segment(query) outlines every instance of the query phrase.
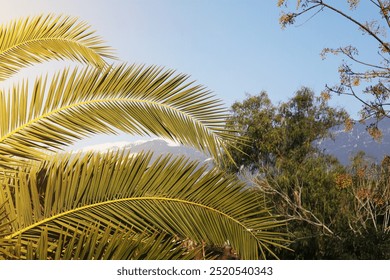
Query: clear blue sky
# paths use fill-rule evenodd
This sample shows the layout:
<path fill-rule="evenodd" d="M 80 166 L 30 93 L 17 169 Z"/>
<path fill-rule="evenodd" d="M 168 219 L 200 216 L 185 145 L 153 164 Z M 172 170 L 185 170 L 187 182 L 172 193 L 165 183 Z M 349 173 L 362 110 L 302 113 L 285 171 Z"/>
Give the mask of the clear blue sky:
<path fill-rule="evenodd" d="M 273 0 L 112 0 L 85 0 L 81 1 L 69 0 L 41 0 L 29 1 L 14 0 L 1 2 L 0 21 L 4 23 L 13 18 L 50 12 L 76 16 L 89 23 L 106 42 L 116 50 L 119 58 L 123 61 L 158 65 L 175 69 L 179 72 L 190 74 L 192 78 L 209 89 L 229 107 L 235 101 L 243 100 L 246 92 L 253 95 L 265 89 L 274 102 L 284 101 L 293 96 L 294 92 L 302 86 L 309 86 L 319 95 L 325 84 L 334 85 L 338 80 L 337 68 L 341 62 L 341 57 L 331 57 L 322 61 L 319 54 L 324 47 L 336 47 L 354 43 L 376 53 L 376 46 L 372 47 L 367 36 L 362 36 L 355 26 L 336 15 L 329 12 L 320 14 L 303 25 L 282 30 L 278 21 L 280 10 Z M 336 97 L 332 101 L 332 106 L 344 106 L 354 118 L 361 105 L 350 98 Z M 363 9 L 362 17 L 370 17 L 370 9 Z M 295 6 L 295 1 L 289 1 Z"/>

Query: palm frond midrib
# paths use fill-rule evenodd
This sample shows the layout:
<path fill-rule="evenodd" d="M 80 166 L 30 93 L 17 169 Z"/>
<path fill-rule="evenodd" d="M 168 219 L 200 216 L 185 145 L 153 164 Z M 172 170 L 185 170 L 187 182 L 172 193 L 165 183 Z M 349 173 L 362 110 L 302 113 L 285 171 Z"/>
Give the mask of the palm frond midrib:
<path fill-rule="evenodd" d="M 127 202 L 138 201 L 161 201 L 177 203 L 190 205 L 198 207 L 222 216 L 243 228 L 246 231 L 255 239 L 258 240 L 258 239 L 251 229 L 244 225 L 243 223 L 232 216 L 224 212 L 217 209 L 201 203 L 183 199 L 178 198 L 174 198 L 159 196 L 144 196 L 146 197 L 141 197 L 121 198 L 110 200 L 101 201 L 69 209 L 51 216 L 50 217 L 46 217 L 30 225 L 24 227 L 7 236 L 4 237 L 4 239 L 11 239 L 28 231 L 29 230 L 60 218 L 64 216 L 70 215 L 84 210 L 111 204 Z"/>
<path fill-rule="evenodd" d="M 209 135 L 219 130 L 223 131 L 223 127 L 221 125 L 221 117 L 224 117 L 224 115 L 216 116 L 212 119 L 208 118 L 206 123 L 204 119 L 199 119 L 198 115 L 194 115 L 190 112 L 186 112 L 168 104 L 145 99 L 123 98 L 105 98 L 107 99 L 102 99 L 83 101 L 64 106 L 45 113 L 33 119 L 32 119 L 11 131 L 6 134 L 0 138 L 0 143 L 6 142 L 6 139 L 10 138 L 26 128 L 31 127 L 43 120 L 48 119 L 52 116 L 66 111 L 68 110 L 96 104 L 119 103 L 125 103 L 127 104 L 132 103 L 145 104 L 149 106 L 155 106 L 175 113 L 193 121 L 197 126 L 202 127 L 209 131 Z"/>
<path fill-rule="evenodd" d="M 0 57 L 5 57 L 11 53 L 12 53 L 12 50 L 17 50 L 21 48 L 21 47 L 28 46 L 31 44 L 35 43 L 39 43 L 43 44 L 47 42 L 48 41 L 54 41 L 63 42 L 67 44 L 76 45 L 77 45 L 83 48 L 89 48 L 92 50 L 98 50 L 107 49 L 108 51 L 108 48 L 104 47 L 89 46 L 89 44 L 83 44 L 83 42 L 73 40 L 68 38 L 54 37 L 45 37 L 41 38 L 36 38 L 27 40 L 14 45 L 7 48 L 3 50 L 0 50 Z M 101 53 L 100 55 L 104 57 L 110 58 L 114 58 L 114 56 L 110 56 L 109 54 L 105 53 Z M 105 64 L 104 60 L 100 59 L 101 63 L 102 64 L 98 66 L 102 66 Z M 98 57 L 98 55 L 95 56 Z"/>

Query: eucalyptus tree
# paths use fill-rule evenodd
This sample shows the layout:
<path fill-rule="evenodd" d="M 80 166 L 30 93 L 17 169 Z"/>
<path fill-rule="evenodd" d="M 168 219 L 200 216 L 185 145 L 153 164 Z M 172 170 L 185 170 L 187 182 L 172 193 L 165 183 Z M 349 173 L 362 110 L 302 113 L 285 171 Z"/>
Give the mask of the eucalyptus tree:
<path fill-rule="evenodd" d="M 64 153 L 63 149 L 78 140 L 100 133 L 111 134 L 121 131 L 133 135 L 154 135 L 194 147 L 210 155 L 219 166 L 221 155 L 237 142 L 236 134 L 225 127 L 226 112 L 220 102 L 212 97 L 207 89 L 188 80 L 188 76 L 153 66 L 128 65 L 119 63 L 107 64 L 106 60 L 114 58 L 113 53 L 86 24 L 67 16 L 43 15 L 14 21 L 0 27 L 0 78 L 3 82 L 25 67 L 53 59 L 76 61 L 81 65 L 73 70 L 66 68 L 51 76 L 38 76 L 32 84 L 27 79 L 0 92 L 0 259 L 162 259 L 213 258 L 218 250 L 228 243 L 238 257 L 245 259 L 257 259 L 273 253 L 273 246 L 283 246 L 283 236 L 274 230 L 282 224 L 265 209 L 261 198 L 239 181 L 216 168 L 209 170 L 204 166 L 183 157 L 165 156 L 151 162 L 151 153 L 132 154 L 124 151 L 101 153 Z"/>

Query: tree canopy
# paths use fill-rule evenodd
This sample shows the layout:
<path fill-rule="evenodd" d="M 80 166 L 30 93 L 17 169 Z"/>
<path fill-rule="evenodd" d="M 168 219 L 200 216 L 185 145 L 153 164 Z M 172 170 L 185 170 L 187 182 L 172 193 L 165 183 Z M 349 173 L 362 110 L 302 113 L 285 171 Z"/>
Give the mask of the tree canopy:
<path fill-rule="evenodd" d="M 351 166 L 342 166 L 337 160 L 317 148 L 316 141 L 332 136 L 329 129 L 344 122 L 349 118 L 344 110 L 328 106 L 326 98 L 318 97 L 308 88 L 302 88 L 288 101 L 273 105 L 265 91 L 253 96 L 249 96 L 241 102 L 236 102 L 232 107 L 232 114 L 227 123 L 238 129 L 247 140 L 238 147 L 246 153 L 231 152 L 238 165 L 228 165 L 228 169 L 249 181 L 258 191 L 265 196 L 273 212 L 288 221 L 286 231 L 291 237 L 292 242 L 289 247 L 292 251 L 285 250 L 277 252 L 282 259 L 385 259 L 389 258 L 390 222 L 389 215 L 390 188 L 387 156 L 381 164 L 373 164 L 366 160 L 362 153 L 352 160 Z"/>
<path fill-rule="evenodd" d="M 348 116 L 344 109 L 333 108 L 327 104 L 327 100 L 321 97 L 315 96 L 314 92 L 307 88 L 300 88 L 292 98 L 277 105 L 273 105 L 266 92 L 262 92 L 254 96 L 249 96 L 242 102 L 237 102 L 232 105 L 232 114 L 228 119 L 227 124 L 242 133 L 239 135 L 250 140 L 239 146 L 239 150 L 244 151 L 244 155 L 237 151 L 231 150 L 238 167 L 242 166 L 254 170 L 258 170 L 265 166 L 271 166 L 276 167 L 293 162 L 298 165 L 314 153 L 318 152 L 313 144 L 314 141 L 322 138 L 331 136 L 329 130 L 332 127 L 344 123 Z"/>

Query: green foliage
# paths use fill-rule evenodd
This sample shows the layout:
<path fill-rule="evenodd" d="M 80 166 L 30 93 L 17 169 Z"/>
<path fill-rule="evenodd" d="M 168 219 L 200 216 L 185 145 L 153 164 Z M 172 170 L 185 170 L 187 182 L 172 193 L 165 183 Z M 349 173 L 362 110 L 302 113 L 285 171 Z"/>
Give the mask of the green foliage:
<path fill-rule="evenodd" d="M 253 185 L 268 198 L 269 204 L 275 213 L 285 218 L 287 225 L 286 233 L 292 237 L 292 242 L 289 246 L 292 251 L 276 249 L 278 256 L 283 259 L 380 259 L 389 258 L 390 222 L 390 159 L 386 156 L 380 166 L 368 162 L 360 152 L 350 167 L 344 167 L 333 157 L 323 154 L 315 145 L 315 141 L 330 136 L 329 129 L 346 121 L 348 117 L 344 110 L 329 107 L 324 99 L 315 97 L 313 92 L 303 87 L 287 102 L 274 106 L 264 91 L 256 96 L 250 96 L 242 102 L 235 103 L 232 108 L 233 114 L 227 122 L 235 128 L 241 129 L 248 140 L 239 147 L 247 154 L 231 153 L 240 167 L 231 165 L 226 168 L 233 172 L 238 172 L 242 176 L 249 176 Z"/>
<path fill-rule="evenodd" d="M 227 121 L 227 125 L 236 129 L 240 132 L 242 136 L 248 139 L 248 141 L 241 144 L 238 149 L 231 150 L 231 152 L 235 161 L 238 166 L 244 165 L 252 170 L 257 169 L 262 163 L 267 164 L 275 164 L 276 152 L 275 146 L 280 140 L 280 134 L 278 130 L 278 125 L 275 121 L 276 117 L 276 109 L 265 92 L 261 92 L 258 96 L 250 96 L 241 103 L 237 102 L 232 105 L 232 114 Z M 230 164 L 229 168 L 232 169 L 238 167 Z"/>
<path fill-rule="evenodd" d="M 236 102 L 232 107 L 232 115 L 227 119 L 227 124 L 237 130 L 242 131 L 240 135 L 249 140 L 239 145 L 239 150 L 244 151 L 244 156 L 237 151 L 231 151 L 238 166 L 227 166 L 231 170 L 236 170 L 241 166 L 248 168 L 252 171 L 258 170 L 265 167 L 270 168 L 275 168 L 292 169 L 302 163 L 310 155 L 318 152 L 312 144 L 316 140 L 329 136 L 329 128 L 344 122 L 347 117 L 345 110 L 330 107 L 324 98 L 316 97 L 310 89 L 306 88 L 302 88 L 288 101 L 277 106 L 273 105 L 266 92 L 262 92 L 256 96 L 250 96 L 242 102 Z"/>

